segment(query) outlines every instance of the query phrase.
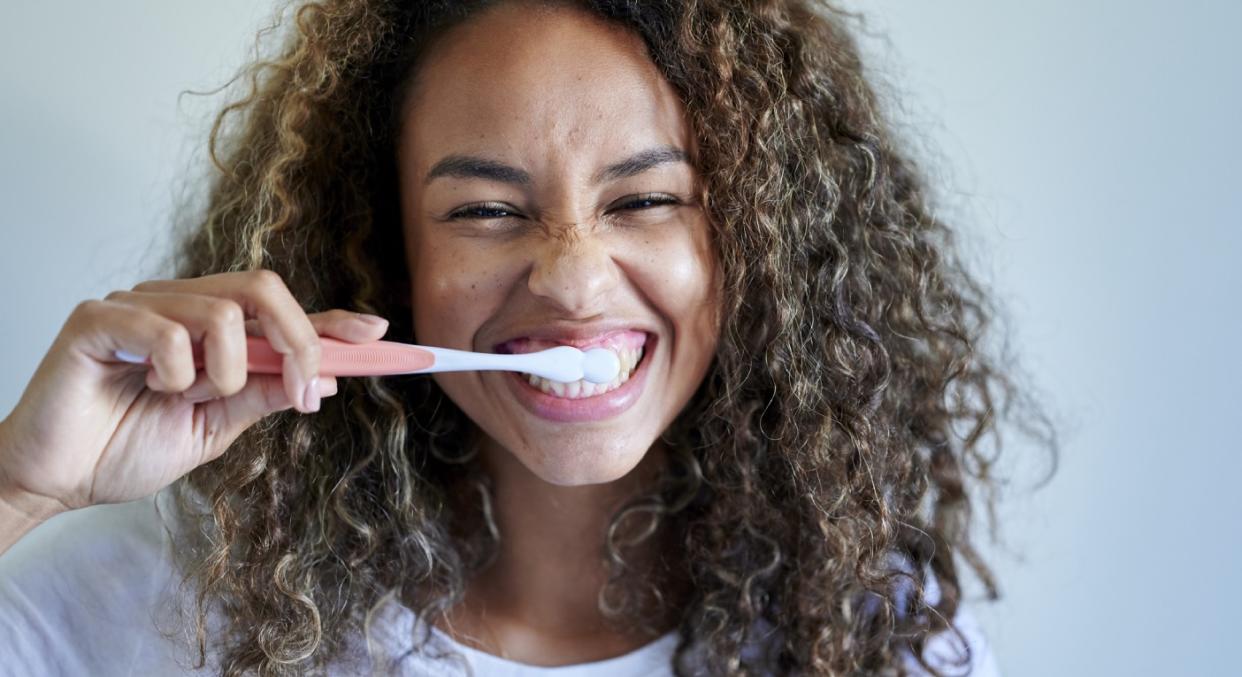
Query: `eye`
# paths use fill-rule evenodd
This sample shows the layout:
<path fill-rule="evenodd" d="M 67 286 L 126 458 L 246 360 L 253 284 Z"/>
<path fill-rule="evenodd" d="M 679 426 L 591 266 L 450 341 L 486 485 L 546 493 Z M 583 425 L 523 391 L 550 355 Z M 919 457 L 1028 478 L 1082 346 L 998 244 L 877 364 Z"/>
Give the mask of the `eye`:
<path fill-rule="evenodd" d="M 657 206 L 672 204 L 679 204 L 678 200 L 667 195 L 655 194 L 646 194 L 638 196 L 632 200 L 623 204 L 620 208 L 627 209 L 645 209 Z"/>
<path fill-rule="evenodd" d="M 476 219 L 481 220 L 503 218 L 517 215 L 507 209 L 505 205 L 494 203 L 484 203 L 486 204 L 473 205 L 465 207 L 454 212 L 449 215 L 449 219 Z"/>

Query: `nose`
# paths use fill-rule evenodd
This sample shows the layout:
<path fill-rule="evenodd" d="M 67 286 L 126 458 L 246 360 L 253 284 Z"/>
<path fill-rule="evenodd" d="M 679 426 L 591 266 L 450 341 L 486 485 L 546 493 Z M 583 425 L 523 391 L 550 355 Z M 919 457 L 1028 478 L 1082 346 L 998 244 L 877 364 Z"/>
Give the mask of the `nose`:
<path fill-rule="evenodd" d="M 607 244 L 591 233 L 592 229 L 584 223 L 557 227 L 540 240 L 536 247 L 527 286 L 534 295 L 553 304 L 561 311 L 573 317 L 590 317 L 605 310 L 608 297 L 618 282 L 619 273 Z"/>

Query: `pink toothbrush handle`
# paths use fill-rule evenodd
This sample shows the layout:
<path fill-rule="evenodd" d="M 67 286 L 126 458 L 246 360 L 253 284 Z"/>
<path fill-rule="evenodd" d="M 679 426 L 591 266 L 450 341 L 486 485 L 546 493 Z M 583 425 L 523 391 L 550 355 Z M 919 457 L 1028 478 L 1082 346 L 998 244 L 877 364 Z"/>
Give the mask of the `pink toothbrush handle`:
<path fill-rule="evenodd" d="M 414 345 L 382 340 L 361 344 L 357 344 L 321 336 L 320 341 L 322 346 L 319 374 L 325 376 L 363 376 L 403 374 L 421 370 L 433 365 L 436 359 L 431 352 Z M 264 337 L 247 336 L 247 369 L 249 373 L 282 374 L 283 355 L 275 350 Z M 195 366 L 199 369 L 204 368 L 201 345 L 196 344 L 193 348 Z"/>

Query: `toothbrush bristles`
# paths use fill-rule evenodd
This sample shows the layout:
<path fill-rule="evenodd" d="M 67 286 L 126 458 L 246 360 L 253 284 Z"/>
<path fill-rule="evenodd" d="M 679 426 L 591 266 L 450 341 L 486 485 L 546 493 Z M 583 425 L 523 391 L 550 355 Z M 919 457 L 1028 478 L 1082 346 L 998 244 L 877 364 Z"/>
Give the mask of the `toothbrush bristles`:
<path fill-rule="evenodd" d="M 618 375 L 620 371 L 620 360 L 615 352 L 605 348 L 593 348 L 584 352 L 583 359 L 583 378 L 588 381 L 599 384 L 612 382 Z"/>

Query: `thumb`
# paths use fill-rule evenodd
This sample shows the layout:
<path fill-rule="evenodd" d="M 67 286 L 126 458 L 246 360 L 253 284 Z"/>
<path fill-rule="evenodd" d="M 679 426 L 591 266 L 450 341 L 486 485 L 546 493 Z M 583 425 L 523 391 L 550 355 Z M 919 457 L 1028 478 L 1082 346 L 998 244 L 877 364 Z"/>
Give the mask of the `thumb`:
<path fill-rule="evenodd" d="M 232 396 L 214 399 L 204 403 L 204 414 L 206 429 L 207 446 L 204 450 L 204 463 L 214 460 L 239 436 L 247 429 L 270 414 L 293 407 L 284 388 L 281 375 L 250 374 L 244 387 Z M 320 376 L 318 383 L 318 390 L 321 397 L 328 397 L 337 394 L 337 382 L 334 376 Z"/>

